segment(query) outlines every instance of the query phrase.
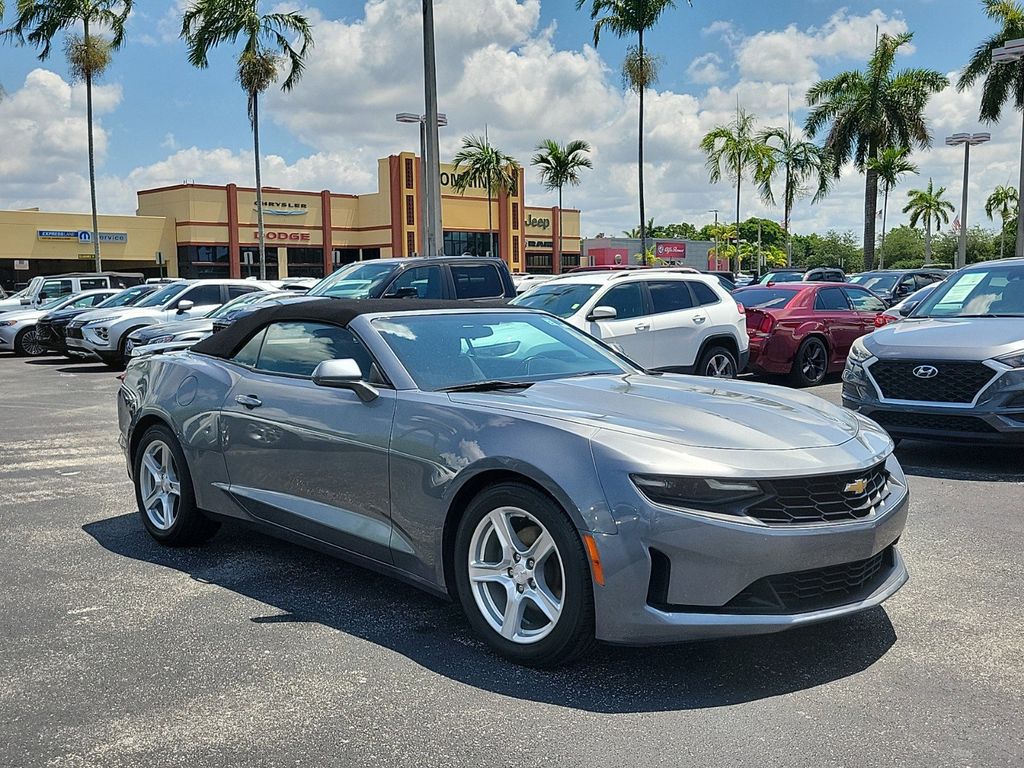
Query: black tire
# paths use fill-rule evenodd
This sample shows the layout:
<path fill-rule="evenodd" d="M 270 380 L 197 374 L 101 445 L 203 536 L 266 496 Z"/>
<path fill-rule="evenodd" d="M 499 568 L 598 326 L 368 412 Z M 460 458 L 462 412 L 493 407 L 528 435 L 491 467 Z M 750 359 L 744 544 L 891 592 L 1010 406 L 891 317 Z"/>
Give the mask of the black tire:
<path fill-rule="evenodd" d="M 147 429 L 139 441 L 133 459 L 133 477 L 138 511 L 143 524 L 149 534 L 158 542 L 168 547 L 181 547 L 197 545 L 203 543 L 213 536 L 220 527 L 220 523 L 207 517 L 196 505 L 193 483 L 186 459 L 173 432 L 165 425 L 155 425 Z M 168 529 L 162 530 L 151 521 L 143 503 L 141 474 L 143 457 L 148 447 L 157 441 L 163 442 L 170 450 L 177 472 L 180 489 L 176 519 Z"/>
<path fill-rule="evenodd" d="M 45 355 L 47 351 L 35 340 L 35 330 L 34 326 L 30 326 L 21 330 L 14 339 L 14 352 L 16 356 L 23 357 L 33 357 Z"/>
<path fill-rule="evenodd" d="M 577 530 L 563 510 L 547 496 L 527 484 L 516 482 L 506 482 L 484 489 L 470 503 L 459 524 L 454 547 L 452 567 L 460 602 L 471 626 L 496 652 L 517 663 L 533 667 L 553 667 L 566 664 L 588 651 L 595 643 L 593 587 L 589 561 Z M 486 515 L 501 507 L 516 507 L 530 514 L 545 527 L 554 542 L 561 560 L 564 582 L 561 612 L 554 626 L 544 638 L 529 644 L 517 643 L 503 637 L 488 622 L 474 598 L 468 568 L 470 548 L 474 531 Z"/>
<path fill-rule="evenodd" d="M 794 386 L 803 388 L 820 384 L 826 376 L 828 371 L 828 351 L 823 341 L 817 337 L 811 336 L 804 340 L 796 354 L 789 378 L 790 383 Z"/>
<path fill-rule="evenodd" d="M 724 346 L 714 345 L 707 348 L 701 356 L 696 368 L 696 374 L 704 376 L 735 379 L 739 371 L 735 355 Z"/>

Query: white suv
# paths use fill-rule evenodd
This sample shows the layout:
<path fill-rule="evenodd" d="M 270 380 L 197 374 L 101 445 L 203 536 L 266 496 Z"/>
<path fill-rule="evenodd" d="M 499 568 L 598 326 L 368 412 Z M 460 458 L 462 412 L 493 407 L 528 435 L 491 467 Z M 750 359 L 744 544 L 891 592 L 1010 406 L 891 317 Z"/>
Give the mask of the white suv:
<path fill-rule="evenodd" d="M 99 358 L 108 365 L 119 367 L 127 362 L 126 342 L 130 333 L 145 326 L 200 317 L 232 299 L 245 293 L 270 289 L 269 284 L 251 280 L 229 279 L 202 280 L 174 282 L 156 291 L 134 305 L 110 310 L 99 309 L 84 314 L 71 321 L 67 326 L 66 341 L 69 352 Z"/>
<path fill-rule="evenodd" d="M 745 367 L 748 355 L 748 338 L 742 309 L 713 275 L 651 270 L 591 272 L 557 278 L 537 286 L 513 300 L 512 304 L 546 310 L 618 349 L 645 368 L 732 378 Z"/>

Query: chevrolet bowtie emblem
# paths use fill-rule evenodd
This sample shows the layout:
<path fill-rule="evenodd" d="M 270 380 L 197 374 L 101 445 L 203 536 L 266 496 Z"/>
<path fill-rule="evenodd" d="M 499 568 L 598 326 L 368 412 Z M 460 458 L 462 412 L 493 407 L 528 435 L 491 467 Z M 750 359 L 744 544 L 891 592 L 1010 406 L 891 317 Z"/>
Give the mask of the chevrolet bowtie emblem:
<path fill-rule="evenodd" d="M 844 487 L 843 492 L 847 494 L 862 494 L 866 491 L 867 483 L 865 479 L 859 479 L 849 483 Z"/>

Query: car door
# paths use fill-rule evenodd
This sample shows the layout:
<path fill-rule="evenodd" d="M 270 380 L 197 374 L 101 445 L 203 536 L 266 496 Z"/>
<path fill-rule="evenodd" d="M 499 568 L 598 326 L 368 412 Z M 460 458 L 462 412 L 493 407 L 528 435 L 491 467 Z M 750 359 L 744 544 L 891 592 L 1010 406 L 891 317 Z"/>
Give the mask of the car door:
<path fill-rule="evenodd" d="M 642 283 L 637 280 L 618 284 L 613 284 L 597 297 L 591 305 L 591 309 L 598 307 L 610 307 L 616 310 L 616 316 L 612 318 L 586 321 L 584 330 L 607 344 L 616 346 L 624 354 L 642 366 L 650 367 L 654 364 L 653 345 L 651 341 L 651 320 Z"/>
<path fill-rule="evenodd" d="M 836 287 L 823 287 L 817 291 L 814 304 L 814 313 L 824 328 L 829 339 L 832 360 L 834 364 L 845 360 L 854 341 L 863 334 L 861 317 L 851 306 L 844 288 Z"/>
<path fill-rule="evenodd" d="M 329 359 L 356 359 L 368 380 L 372 374 L 370 353 L 349 329 L 318 322 L 282 322 L 269 325 L 235 355 L 232 367 L 238 374 L 221 409 L 222 446 L 232 495 L 253 517 L 379 561 L 390 562 L 389 441 L 396 400 L 393 390 L 381 385 L 379 398 L 366 403 L 350 390 L 321 387 L 310 376 L 318 363 Z"/>
<path fill-rule="evenodd" d="M 400 271 L 388 286 L 382 295 L 386 298 L 444 299 L 444 276 L 440 265 L 426 265 L 418 267 L 413 267 Z"/>
<path fill-rule="evenodd" d="M 874 331 L 875 318 L 887 309 L 885 303 L 866 289 L 853 286 L 843 288 L 854 310 L 857 314 L 861 328 L 860 336 Z"/>
<path fill-rule="evenodd" d="M 449 268 L 456 300 L 477 300 L 500 299 L 505 296 L 505 287 L 500 273 L 495 265 L 491 263 L 480 264 L 466 263 L 450 263 Z"/>
<path fill-rule="evenodd" d="M 707 336 L 710 325 L 707 310 L 699 306 L 689 286 L 689 282 L 684 280 L 651 280 L 645 282 L 651 300 L 651 329 L 650 333 L 653 361 L 650 367 L 667 368 L 693 366 L 696 362 L 696 357 L 703 341 Z"/>

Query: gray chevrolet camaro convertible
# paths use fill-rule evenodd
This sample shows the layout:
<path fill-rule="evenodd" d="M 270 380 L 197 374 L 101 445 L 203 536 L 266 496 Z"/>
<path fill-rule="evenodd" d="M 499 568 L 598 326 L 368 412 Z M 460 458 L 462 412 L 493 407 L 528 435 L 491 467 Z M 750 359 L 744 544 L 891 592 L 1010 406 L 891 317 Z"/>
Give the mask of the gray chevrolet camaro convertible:
<path fill-rule="evenodd" d="M 496 650 L 519 662 L 538 665 L 565 663 L 599 641 L 645 644 L 771 632 L 852 614 L 881 603 L 904 584 L 908 575 L 895 545 L 905 525 L 909 494 L 889 437 L 871 421 L 812 396 L 766 385 L 647 373 L 602 344 L 542 311 L 416 301 L 319 299 L 260 310 L 186 351 L 133 360 L 119 390 L 119 421 L 143 525 L 155 539 L 170 546 L 196 544 L 214 534 L 220 518 L 237 518 L 284 537 L 393 573 L 422 588 L 459 600 L 471 624 Z"/>

